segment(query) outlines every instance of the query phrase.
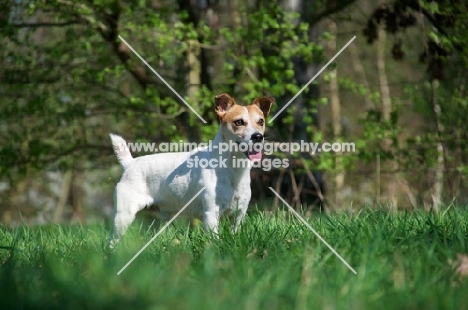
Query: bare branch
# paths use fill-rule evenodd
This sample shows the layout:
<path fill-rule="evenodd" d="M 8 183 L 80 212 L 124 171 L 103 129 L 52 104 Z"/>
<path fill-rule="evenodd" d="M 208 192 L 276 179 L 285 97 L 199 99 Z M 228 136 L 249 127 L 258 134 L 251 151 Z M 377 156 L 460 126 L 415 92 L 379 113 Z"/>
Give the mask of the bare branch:
<path fill-rule="evenodd" d="M 9 24 L 15 28 L 31 28 L 52 27 L 60 27 L 72 25 L 77 24 L 84 24 L 84 22 L 79 20 L 70 20 L 72 21 L 56 22 L 46 22 L 26 23 L 17 23 Z"/>
<path fill-rule="evenodd" d="M 329 16 L 342 11 L 348 6 L 357 1 L 355 0 L 346 0 L 344 1 L 340 1 L 334 6 L 332 6 L 322 11 L 317 14 L 312 14 L 308 16 L 305 16 L 307 22 L 308 21 L 310 27 L 312 27 L 322 20 L 324 18 L 330 17 Z"/>

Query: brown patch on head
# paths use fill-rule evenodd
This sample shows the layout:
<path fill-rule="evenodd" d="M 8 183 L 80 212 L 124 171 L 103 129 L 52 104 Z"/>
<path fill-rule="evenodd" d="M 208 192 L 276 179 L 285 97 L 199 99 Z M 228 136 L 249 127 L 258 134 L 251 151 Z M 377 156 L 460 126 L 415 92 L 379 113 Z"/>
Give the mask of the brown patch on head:
<path fill-rule="evenodd" d="M 262 97 L 257 98 L 248 106 L 237 105 L 234 100 L 230 95 L 224 93 L 215 97 L 216 112 L 221 121 L 221 125 L 229 132 L 237 136 L 239 138 L 230 138 L 239 141 L 239 139 L 250 139 L 251 135 L 255 133 L 263 133 L 265 129 L 265 120 L 269 113 L 271 107 L 274 102 L 274 98 Z"/>
<path fill-rule="evenodd" d="M 252 102 L 252 106 L 258 106 L 258 107 L 263 113 L 265 118 L 268 116 L 272 105 L 275 103 L 275 99 L 271 97 L 258 97 Z"/>
<path fill-rule="evenodd" d="M 230 110 L 236 105 L 234 99 L 228 94 L 226 92 L 215 97 L 215 103 L 216 107 L 215 110 L 218 116 L 221 118 Z"/>
<path fill-rule="evenodd" d="M 246 107 L 239 105 L 236 104 L 227 112 L 222 116 L 220 116 L 223 122 L 230 123 L 235 121 L 238 119 L 244 119 L 244 116 L 247 114 L 245 109 Z"/>
<path fill-rule="evenodd" d="M 215 97 L 216 110 L 215 110 L 221 122 L 219 132 L 223 141 L 234 141 L 237 143 L 263 143 L 263 134 L 265 130 L 266 119 L 274 102 L 274 98 L 260 97 L 255 99 L 251 105 L 245 106 L 237 105 L 234 100 L 230 95 L 224 93 Z M 255 161 L 261 160 L 261 151 L 249 151 L 244 153 L 250 160 Z"/>
<path fill-rule="evenodd" d="M 217 112 L 220 119 L 221 123 L 222 130 L 225 141 L 233 140 L 238 142 L 244 140 L 247 134 L 247 130 L 249 126 L 250 120 L 248 112 L 246 107 L 239 105 L 235 104 L 226 112 L 221 113 Z"/>
<path fill-rule="evenodd" d="M 256 105 L 252 104 L 252 105 L 246 107 L 248 111 L 249 116 L 252 121 L 252 125 L 258 130 L 261 132 L 265 131 L 264 130 L 265 118 L 264 112 Z"/>

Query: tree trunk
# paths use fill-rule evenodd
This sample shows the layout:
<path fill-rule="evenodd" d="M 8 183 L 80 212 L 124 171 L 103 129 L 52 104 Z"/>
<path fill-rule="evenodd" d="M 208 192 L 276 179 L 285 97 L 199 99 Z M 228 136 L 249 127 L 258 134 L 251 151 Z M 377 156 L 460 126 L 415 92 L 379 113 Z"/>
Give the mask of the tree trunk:
<path fill-rule="evenodd" d="M 72 181 L 72 179 L 73 175 L 72 170 L 67 170 L 64 174 L 62 180 L 62 185 L 54 212 L 53 219 L 54 222 L 59 223 L 62 221 L 65 208 L 65 207 L 67 203 L 70 192 Z"/>
<path fill-rule="evenodd" d="M 289 133 L 286 132 L 286 128 L 279 130 L 281 136 L 285 137 L 287 133 L 288 142 L 308 141 L 310 139 L 307 128 L 311 126 L 318 126 L 319 115 L 313 101 L 319 98 L 320 87 L 316 84 L 312 84 L 294 100 L 294 104 L 290 107 L 293 118 Z M 318 198 L 314 185 L 304 172 L 299 172 L 296 166 L 292 166 L 288 169 L 294 169 L 295 182 L 300 184 L 299 180 L 303 180 L 303 192 L 299 192 L 299 198 L 288 198 L 295 199 L 297 205 L 301 205 L 305 209 L 311 207 L 315 207 L 316 201 L 323 201 Z M 305 85 L 318 71 L 319 64 L 316 61 L 308 62 L 302 57 L 293 57 L 294 69 L 294 77 L 298 85 Z M 283 9 L 297 13 L 300 18 L 296 21 L 306 23 L 310 22 L 311 6 L 311 2 L 300 0 L 284 0 L 280 2 Z M 273 46 L 269 45 L 261 48 L 265 57 L 275 57 L 277 52 Z M 317 42 L 318 32 L 316 28 L 311 27 L 308 34 L 310 42 Z M 276 98 L 278 104 L 287 102 L 295 93 L 285 93 L 284 97 Z M 281 113 L 275 122 L 280 125 L 287 113 Z M 304 121 L 304 114 L 312 115 L 313 124 Z M 316 178 L 321 193 L 323 190 L 323 184 L 320 178 Z M 260 71 L 260 78 L 267 78 L 273 80 L 274 85 L 274 78 L 264 76 Z M 291 184 L 285 183 L 283 185 L 291 190 Z M 318 176 L 322 172 L 313 172 Z M 324 206 L 320 204 L 319 208 L 323 210 Z M 278 109 L 283 107 L 278 105 Z M 297 190 L 302 189 L 298 186 Z"/>
<path fill-rule="evenodd" d="M 70 194 L 72 209 L 72 217 L 71 221 L 74 223 L 78 222 L 85 223 L 86 219 L 85 214 L 83 209 L 85 193 L 83 188 L 84 176 L 84 171 L 75 169 L 74 168 L 71 186 L 71 196 Z"/>
<path fill-rule="evenodd" d="M 444 149 L 443 144 L 441 140 L 443 135 L 443 126 L 440 121 L 441 110 L 440 106 L 437 101 L 437 95 L 438 81 L 436 80 L 431 81 L 432 97 L 432 102 L 438 137 L 437 142 L 437 164 L 434 183 L 432 192 L 433 205 L 433 209 L 438 213 L 441 203 L 441 198 L 443 186 L 444 174 Z"/>
<path fill-rule="evenodd" d="M 189 68 L 187 69 L 189 70 L 187 75 L 188 83 L 188 90 L 187 92 L 188 96 L 194 103 L 196 99 L 196 94 L 199 92 L 201 83 L 201 73 L 200 50 L 200 45 L 198 41 L 193 39 L 188 41 L 187 60 Z M 195 128 L 191 128 L 190 123 L 190 116 L 191 112 L 189 110 L 185 118 L 186 127 L 191 129 L 187 131 L 187 137 L 189 141 L 199 141 L 199 131 Z"/>
<path fill-rule="evenodd" d="M 341 107 L 337 74 L 337 70 L 335 66 L 330 73 L 330 103 L 332 123 L 333 133 L 333 137 L 336 141 L 340 138 L 342 134 L 341 111 Z M 344 184 L 345 174 L 342 163 L 341 153 L 337 152 L 335 158 L 335 171 L 333 183 L 334 183 L 335 199 L 335 206 L 342 209 L 344 202 L 342 196 Z M 328 41 L 328 47 L 331 54 L 336 53 L 336 37 L 337 29 L 336 22 L 330 19 L 329 25 L 329 29 L 333 37 Z"/>
<path fill-rule="evenodd" d="M 358 78 L 359 83 L 363 85 L 366 89 L 369 89 L 369 85 L 364 68 L 364 67 L 361 60 L 359 56 L 358 48 L 355 44 L 351 44 L 346 48 L 349 50 L 350 54 L 351 61 L 354 71 L 355 71 Z M 364 99 L 365 107 L 367 110 L 375 108 L 375 106 L 372 101 L 367 97 L 369 96 L 364 96 Z"/>
<path fill-rule="evenodd" d="M 379 38 L 377 46 L 377 66 L 379 78 L 380 90 L 382 120 L 384 123 L 389 124 L 391 120 L 392 103 L 390 97 L 390 91 L 385 66 L 386 34 L 385 29 L 379 28 Z M 391 210 L 396 210 L 397 206 L 396 187 L 398 176 L 395 171 L 393 175 L 391 173 L 396 170 L 397 164 L 395 160 L 390 160 L 383 165 L 385 166 L 389 172 L 385 177 L 385 184 L 386 188 L 385 190 L 387 198 L 387 202 Z M 392 141 L 388 138 L 384 138 L 382 142 L 382 149 L 391 152 Z"/>

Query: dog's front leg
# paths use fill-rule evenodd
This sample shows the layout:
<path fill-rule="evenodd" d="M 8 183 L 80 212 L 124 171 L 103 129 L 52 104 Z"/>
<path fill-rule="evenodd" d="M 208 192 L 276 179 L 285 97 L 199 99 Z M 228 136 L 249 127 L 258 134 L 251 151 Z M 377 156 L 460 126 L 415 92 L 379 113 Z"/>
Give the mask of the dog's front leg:
<path fill-rule="evenodd" d="M 250 186 L 249 188 L 244 190 L 242 196 L 237 199 L 235 209 L 234 207 L 235 213 L 235 220 L 234 225 L 232 228 L 233 233 L 236 233 L 241 224 L 244 217 L 248 208 L 248 205 L 250 201 L 251 195 L 250 190 Z"/>
<path fill-rule="evenodd" d="M 246 212 L 246 210 L 238 210 L 236 216 L 234 226 L 232 228 L 232 232 L 235 233 L 237 232 L 241 224 Z"/>
<path fill-rule="evenodd" d="M 216 235 L 218 234 L 219 218 L 219 213 L 214 210 L 207 210 L 205 211 L 204 212 L 203 219 L 205 232 L 210 233 L 212 233 Z"/>
<path fill-rule="evenodd" d="M 220 217 L 220 209 L 216 202 L 216 194 L 213 189 L 206 188 L 203 194 L 203 201 L 202 199 L 203 207 L 203 220 L 205 232 L 210 233 L 218 234 L 218 229 Z"/>

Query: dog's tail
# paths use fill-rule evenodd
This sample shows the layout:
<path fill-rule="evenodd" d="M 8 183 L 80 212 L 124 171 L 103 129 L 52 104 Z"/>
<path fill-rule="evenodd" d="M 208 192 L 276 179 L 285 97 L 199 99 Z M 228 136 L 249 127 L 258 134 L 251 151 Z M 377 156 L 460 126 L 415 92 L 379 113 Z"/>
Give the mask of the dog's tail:
<path fill-rule="evenodd" d="M 126 141 L 121 137 L 117 135 L 111 134 L 110 133 L 110 137 L 112 141 L 113 148 L 119 162 L 122 166 L 125 170 L 133 160 L 133 158 L 127 145 Z"/>

